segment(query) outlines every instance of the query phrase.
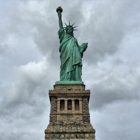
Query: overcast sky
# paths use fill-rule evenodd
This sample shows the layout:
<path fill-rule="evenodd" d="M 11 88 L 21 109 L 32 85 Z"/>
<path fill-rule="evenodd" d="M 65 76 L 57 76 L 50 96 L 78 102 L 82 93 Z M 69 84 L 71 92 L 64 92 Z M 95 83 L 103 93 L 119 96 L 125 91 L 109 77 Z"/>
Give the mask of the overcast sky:
<path fill-rule="evenodd" d="M 83 58 L 83 73 L 82 78 L 86 86 L 86 89 L 91 89 L 90 105 L 89 103 L 91 123 L 96 130 L 96 140 L 140 140 L 140 0 L 56 0 L 0 0 L 0 140 L 44 140 L 44 130 L 47 126 L 49 122 L 50 104 L 48 94 L 48 90 L 52 89 L 56 81 L 59 81 L 59 70 L 60 66 L 59 53 L 59 41 L 57 33 L 58 29 L 58 19 L 56 9 L 60 4 L 63 9 L 63 22 L 68 23 L 69 21 L 74 22 L 77 27 L 77 30 L 74 34 L 80 45 L 84 42 L 88 42 L 88 47 Z"/>

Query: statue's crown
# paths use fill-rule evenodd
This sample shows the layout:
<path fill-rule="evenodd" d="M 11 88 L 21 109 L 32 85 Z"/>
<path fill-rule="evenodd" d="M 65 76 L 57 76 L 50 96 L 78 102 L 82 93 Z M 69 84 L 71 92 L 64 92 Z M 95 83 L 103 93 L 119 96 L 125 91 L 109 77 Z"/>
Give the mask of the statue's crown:
<path fill-rule="evenodd" d="M 78 26 L 74 26 L 74 23 L 71 25 L 69 20 L 69 24 L 68 26 L 65 22 L 66 27 L 64 27 L 65 29 L 69 28 L 73 28 L 71 29 L 76 30 L 75 28 Z"/>

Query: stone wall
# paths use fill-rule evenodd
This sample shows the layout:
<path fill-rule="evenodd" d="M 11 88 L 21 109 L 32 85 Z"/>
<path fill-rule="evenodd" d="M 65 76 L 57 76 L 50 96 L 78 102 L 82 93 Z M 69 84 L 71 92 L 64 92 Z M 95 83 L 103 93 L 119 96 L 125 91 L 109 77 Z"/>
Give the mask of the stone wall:
<path fill-rule="evenodd" d="M 50 101 L 51 105 L 50 116 L 50 122 L 48 126 L 45 130 L 45 140 L 95 140 L 95 130 L 90 123 L 89 105 L 90 91 L 91 90 L 85 90 L 85 85 L 55 85 L 54 88 L 54 90 L 50 90 L 49 93 Z M 61 107 L 60 103 L 62 102 L 63 103 L 62 108 L 59 107 Z M 75 105 L 76 106 L 77 104 L 78 108 L 76 109 Z M 72 103 L 69 104 L 68 101 Z M 71 105 L 71 107 L 67 107 L 70 105 Z"/>

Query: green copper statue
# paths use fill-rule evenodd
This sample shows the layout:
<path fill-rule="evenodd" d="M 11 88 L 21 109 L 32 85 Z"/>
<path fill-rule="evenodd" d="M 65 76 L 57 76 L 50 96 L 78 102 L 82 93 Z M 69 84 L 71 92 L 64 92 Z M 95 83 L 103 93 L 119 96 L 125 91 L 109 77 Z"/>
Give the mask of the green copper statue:
<path fill-rule="evenodd" d="M 84 43 L 81 45 L 79 45 L 76 38 L 75 38 L 73 33 L 75 29 L 74 24 L 70 25 L 70 22 L 68 26 L 66 23 L 66 27 L 63 27 L 62 19 L 62 15 L 63 9 L 60 7 L 59 6 L 56 10 L 58 14 L 59 22 L 59 29 L 58 33 L 60 41 L 60 45 L 59 49 L 61 62 L 60 73 L 60 81 L 56 82 L 56 84 L 62 84 L 73 83 L 74 84 L 78 83 L 82 83 L 81 74 L 82 76 L 82 61 L 83 53 L 87 48 L 87 44 L 89 43 Z"/>

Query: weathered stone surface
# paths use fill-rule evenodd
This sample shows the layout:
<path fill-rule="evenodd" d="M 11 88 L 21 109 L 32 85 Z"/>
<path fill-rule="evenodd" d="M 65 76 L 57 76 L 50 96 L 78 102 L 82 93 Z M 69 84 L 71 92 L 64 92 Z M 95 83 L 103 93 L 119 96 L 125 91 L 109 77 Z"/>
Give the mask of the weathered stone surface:
<path fill-rule="evenodd" d="M 88 103 L 89 105 L 90 91 L 91 90 L 85 90 L 85 85 L 55 85 L 54 88 L 54 90 L 50 90 L 49 93 L 51 105 L 50 116 L 50 122 L 46 129 L 45 130 L 45 140 L 95 140 L 95 130 L 90 123 L 90 117 Z M 61 101 L 63 101 L 63 107 L 61 107 Z"/>

